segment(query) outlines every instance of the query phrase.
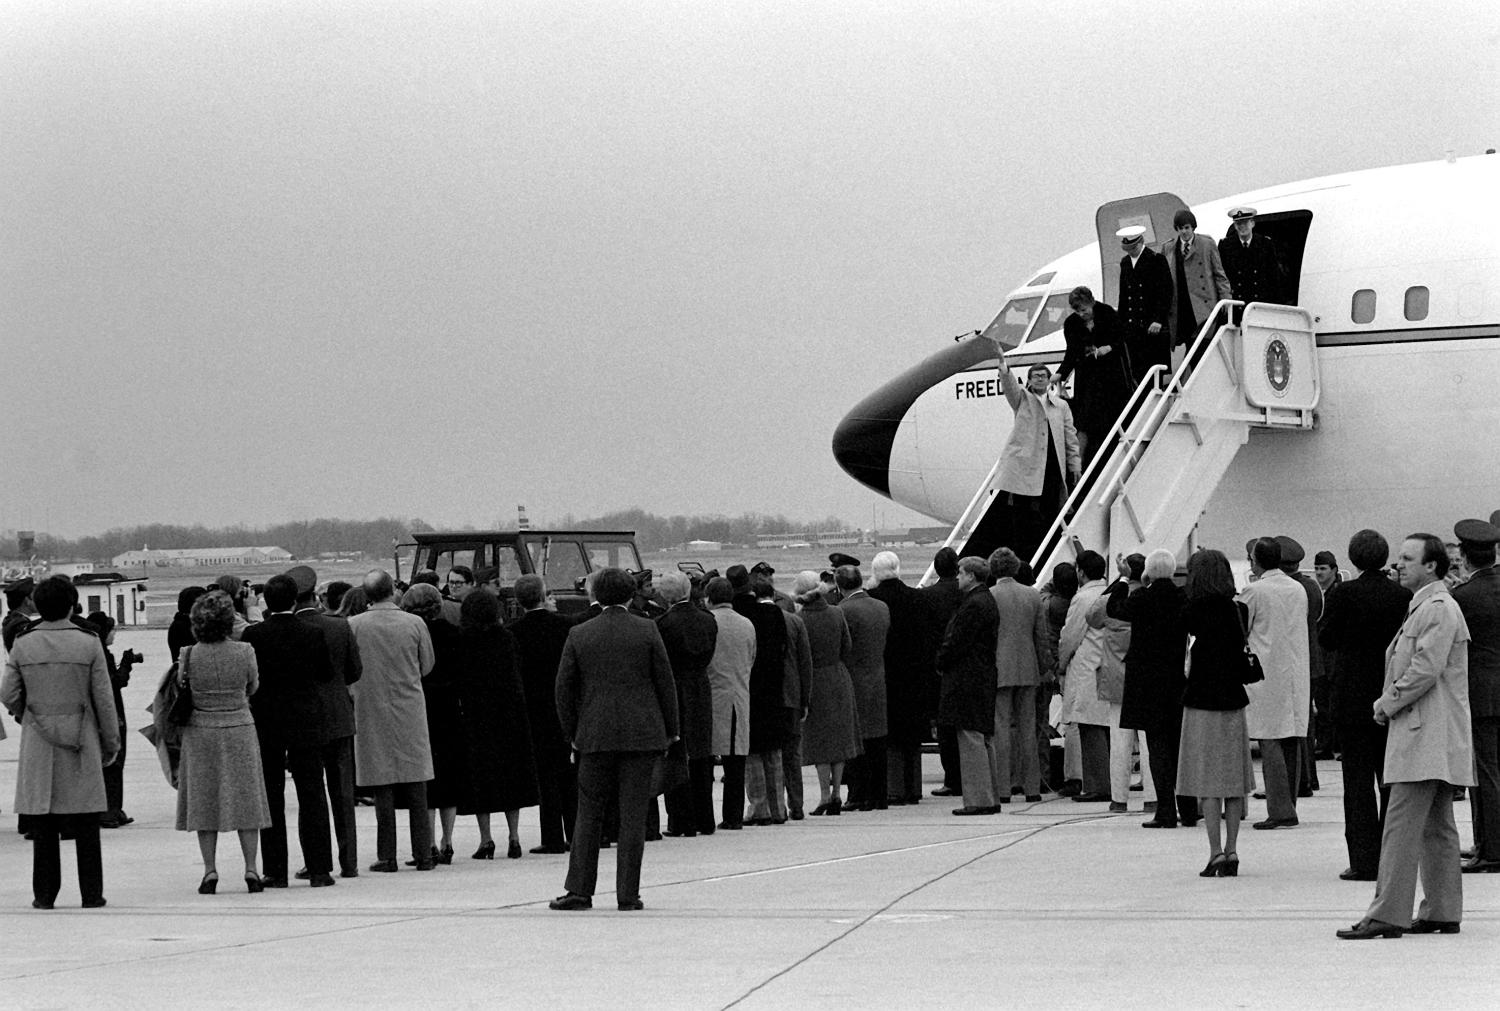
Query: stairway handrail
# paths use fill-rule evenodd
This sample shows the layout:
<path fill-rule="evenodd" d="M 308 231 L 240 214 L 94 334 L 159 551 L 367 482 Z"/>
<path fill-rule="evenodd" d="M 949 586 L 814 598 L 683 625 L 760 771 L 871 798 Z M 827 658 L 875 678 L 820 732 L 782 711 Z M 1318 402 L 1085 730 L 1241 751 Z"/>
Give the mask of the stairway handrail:
<path fill-rule="evenodd" d="M 1141 431 L 1154 432 L 1166 412 L 1185 391 L 1195 373 L 1189 369 L 1195 358 L 1198 347 L 1207 339 L 1210 343 L 1205 349 L 1205 355 L 1225 326 L 1231 325 L 1232 315 L 1228 310 L 1246 304 L 1239 300 L 1226 298 L 1218 301 L 1200 329 L 1182 362 L 1170 377 L 1157 404 L 1141 425 Z M 1043 537 L 1031 562 L 1039 580 L 1043 576 L 1038 567 L 1042 562 L 1042 552 L 1054 543 L 1055 536 L 1060 540 L 1068 515 L 1074 515 L 1085 505 L 1094 489 L 1087 493 L 1075 504 L 1073 500 L 1080 490 L 1090 487 L 1086 478 L 1104 454 L 1098 452 Z M 1133 407 L 1146 388 L 1149 379 L 1165 368 L 1158 364 L 1149 371 L 1103 441 L 1106 445 L 1118 434 L 1123 442 L 1124 431 L 1121 422 L 1133 415 Z M 1119 464 L 1102 490 L 1092 497 L 1100 501 L 1108 497 L 1125 478 L 1126 465 L 1132 454 L 1128 452 L 1120 457 Z M 1225 323 L 1214 325 L 1225 311 Z"/>
<path fill-rule="evenodd" d="M 1090 486 L 1089 479 L 1097 469 L 1107 466 L 1107 453 L 1098 452 L 1092 458 L 1064 503 L 1062 508 L 1044 535 L 1035 555 L 1030 559 L 1034 566 L 1043 548 L 1052 541 L 1054 534 L 1059 534 L 1075 498 L 1079 496 L 1087 497 Z M 1156 388 L 1156 377 L 1165 373 L 1165 367 L 1159 364 L 1153 366 L 1142 379 L 1114 424 L 1103 440 L 1103 444 L 1108 445 L 1116 434 L 1123 437 L 1122 419 L 1132 418 L 1140 403 Z M 1085 503 L 1081 500 L 1076 504 L 1080 507 Z"/>

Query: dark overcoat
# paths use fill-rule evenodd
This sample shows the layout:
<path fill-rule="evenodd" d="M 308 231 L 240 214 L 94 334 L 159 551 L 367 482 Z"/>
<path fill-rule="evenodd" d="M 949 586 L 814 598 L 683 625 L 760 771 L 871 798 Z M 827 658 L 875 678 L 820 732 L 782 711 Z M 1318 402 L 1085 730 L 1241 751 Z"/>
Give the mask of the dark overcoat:
<path fill-rule="evenodd" d="M 688 759 L 711 758 L 713 718 L 712 693 L 707 671 L 717 643 L 718 624 L 712 615 L 687 601 L 673 605 L 656 620 L 666 649 L 676 685 L 682 738 Z"/>
<path fill-rule="evenodd" d="M 506 628 L 494 627 L 485 629 L 467 628 L 453 633 L 458 644 L 450 682 L 458 707 L 462 760 L 453 804 L 461 814 L 491 813 L 533 806 L 539 802 L 537 768 L 532 744 L 527 700 L 516 657 L 515 638 Z"/>
<path fill-rule="evenodd" d="M 922 592 L 895 577 L 881 581 L 869 591 L 871 597 L 887 605 L 890 623 L 886 638 L 884 656 L 887 709 L 887 737 L 891 747 L 909 747 L 919 745 L 930 737 L 930 724 L 923 701 L 923 691 L 926 673 L 934 667 L 934 657 L 929 645 L 925 598 Z"/>
<path fill-rule="evenodd" d="M 563 731 L 578 752 L 664 752 L 669 738 L 677 736 L 679 726 L 675 686 L 670 665 L 660 633 L 653 622 L 611 605 L 596 618 L 571 628 L 559 665 L 555 694 L 558 716 Z"/>
<path fill-rule="evenodd" d="M 1451 593 L 1459 605 L 1469 630 L 1468 667 L 1469 702 L 1472 720 L 1500 717 L 1500 574 L 1493 565 L 1476 571 L 1469 580 L 1453 588 Z"/>
<path fill-rule="evenodd" d="M 539 754 L 548 755 L 570 751 L 570 745 L 560 726 L 555 699 L 556 680 L 563 649 L 574 622 L 567 617 L 545 609 L 534 609 L 526 612 L 507 627 L 514 639 L 519 669 L 526 696 L 529 722 L 534 747 Z"/>
<path fill-rule="evenodd" d="M 887 733 L 887 705 L 884 660 L 885 643 L 890 623 L 889 610 L 884 603 L 873 598 L 864 590 L 854 590 L 837 605 L 842 609 L 850 631 L 852 646 L 847 665 L 853 686 L 861 733 L 864 739 L 884 738 Z"/>
<path fill-rule="evenodd" d="M 1378 568 L 1340 584 L 1337 591 L 1328 596 L 1319 631 L 1321 647 L 1334 651 L 1333 682 L 1330 688 L 1330 704 L 1334 726 L 1350 726 L 1363 731 L 1371 725 L 1373 704 L 1383 693 L 1386 649 L 1401 628 L 1412 595 L 1410 591 L 1392 581 Z"/>
<path fill-rule="evenodd" d="M 962 730 L 993 734 L 995 721 L 997 670 L 995 660 L 999 615 L 995 600 L 983 584 L 976 584 L 964 596 L 948 627 L 944 639 L 937 652 L 936 663 L 942 678 L 942 689 L 938 717 L 940 723 Z"/>
<path fill-rule="evenodd" d="M 1098 433 L 1112 425 L 1126 404 L 1135 385 L 1129 337 L 1115 310 L 1101 301 L 1094 304 L 1094 325 L 1092 331 L 1076 313 L 1069 314 L 1064 323 L 1065 356 L 1058 373 L 1059 382 L 1076 373 L 1072 405 L 1075 422 L 1081 430 Z M 1097 358 L 1088 354 L 1093 348 L 1111 346 L 1110 354 Z"/>
<path fill-rule="evenodd" d="M 1247 303 L 1254 302 L 1279 303 L 1285 301 L 1285 276 L 1275 244 L 1268 236 L 1253 231 L 1248 249 L 1231 225 L 1230 233 L 1218 243 L 1220 258 L 1236 298 Z"/>
<path fill-rule="evenodd" d="M 1187 644 L 1186 594 L 1170 579 L 1158 579 L 1127 593 L 1124 583 L 1112 588 L 1106 606 L 1108 616 L 1131 624 L 1130 644 L 1125 659 L 1125 676 L 1120 722 L 1121 727 L 1153 733 L 1179 726 L 1181 721 Z"/>
<path fill-rule="evenodd" d="M 1119 316 L 1130 336 L 1134 371 L 1138 382 L 1153 365 L 1170 366 L 1171 338 L 1169 324 L 1173 290 L 1172 276 L 1162 255 L 1147 246 L 1133 266 L 1128 255 L 1122 257 L 1120 264 Z M 1161 328 L 1155 336 L 1146 332 L 1152 323 L 1160 324 Z"/>

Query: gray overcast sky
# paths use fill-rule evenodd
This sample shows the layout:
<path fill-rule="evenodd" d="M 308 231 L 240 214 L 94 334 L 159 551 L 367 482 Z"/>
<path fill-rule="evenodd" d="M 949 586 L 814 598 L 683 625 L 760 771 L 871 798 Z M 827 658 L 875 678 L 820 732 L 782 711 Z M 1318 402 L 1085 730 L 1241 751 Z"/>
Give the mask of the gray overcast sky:
<path fill-rule="evenodd" d="M 437 524 L 511 522 L 517 502 L 550 519 L 636 505 L 662 513 L 772 511 L 894 524 L 922 521 L 844 477 L 828 450 L 833 426 L 858 398 L 961 331 L 983 326 L 1032 267 L 1091 240 L 1094 208 L 1107 200 L 1168 188 L 1192 203 L 1291 179 L 1500 147 L 1500 6 L 1493 3 L 1005 3 L 451 3 L 0 0 L 0 526 L 78 535 L 136 522 L 258 523 L 317 516 L 419 515 Z"/>

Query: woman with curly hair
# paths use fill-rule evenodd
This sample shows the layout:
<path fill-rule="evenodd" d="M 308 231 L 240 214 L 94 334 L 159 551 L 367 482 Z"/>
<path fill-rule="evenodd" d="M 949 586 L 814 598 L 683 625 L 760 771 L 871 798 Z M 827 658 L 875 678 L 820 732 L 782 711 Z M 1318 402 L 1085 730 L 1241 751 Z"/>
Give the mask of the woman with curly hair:
<path fill-rule="evenodd" d="M 195 643 L 182 649 L 179 660 L 178 681 L 191 687 L 194 711 L 182 731 L 176 818 L 176 829 L 196 832 L 204 865 L 199 894 L 215 894 L 219 876 L 215 862 L 219 832 L 237 831 L 245 866 L 244 879 L 250 893 L 261 892 L 264 884 L 255 869 L 260 830 L 271 825 L 256 731 L 248 700 L 258 687 L 258 671 L 253 646 L 232 639 L 238 613 L 229 594 L 215 588 L 193 603 L 190 617 Z"/>

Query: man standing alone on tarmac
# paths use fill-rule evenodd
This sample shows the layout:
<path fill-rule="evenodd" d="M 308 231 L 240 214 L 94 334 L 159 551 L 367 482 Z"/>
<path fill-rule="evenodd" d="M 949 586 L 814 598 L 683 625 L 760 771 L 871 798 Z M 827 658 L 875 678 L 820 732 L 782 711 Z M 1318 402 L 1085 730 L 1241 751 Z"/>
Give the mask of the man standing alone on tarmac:
<path fill-rule="evenodd" d="M 1452 811 L 1454 786 L 1473 784 L 1471 728 L 1467 675 L 1469 633 L 1463 614 L 1443 581 L 1449 563 L 1443 542 L 1431 534 L 1415 534 L 1404 540 L 1396 563 L 1401 584 L 1414 594 L 1400 631 L 1387 650 L 1384 690 L 1372 709 L 1374 722 L 1389 726 L 1384 772 L 1391 791 L 1383 833 L 1375 897 L 1361 922 L 1336 934 L 1341 940 L 1398 937 L 1405 933 L 1458 934 L 1462 912 L 1462 880 L 1459 861 L 1459 838 Z M 1425 893 L 1416 919 L 1411 918 L 1418 873 Z"/>
<path fill-rule="evenodd" d="M 1001 453 L 997 481 L 995 546 L 1010 546 L 1023 561 L 1032 557 L 1045 533 L 1046 527 L 1061 509 L 1069 489 L 1077 480 L 1080 470 L 1079 441 L 1069 406 L 1048 392 L 1052 378 L 1049 368 L 1041 363 L 1030 366 L 1024 388 L 1006 364 L 1002 348 L 1000 352 L 999 380 L 1014 416 L 1011 432 Z"/>

